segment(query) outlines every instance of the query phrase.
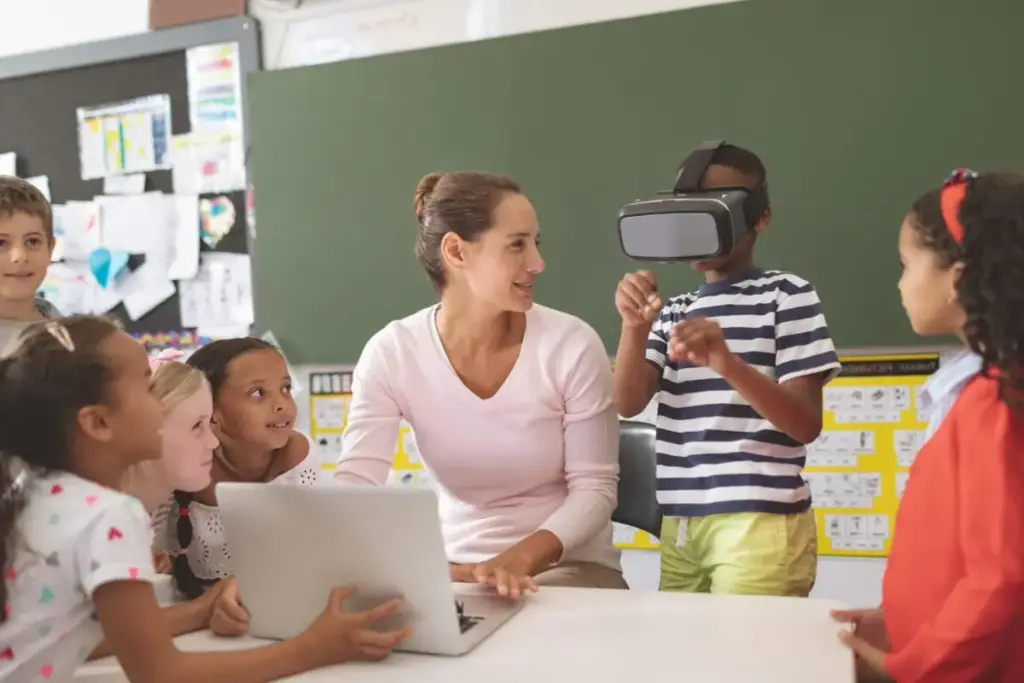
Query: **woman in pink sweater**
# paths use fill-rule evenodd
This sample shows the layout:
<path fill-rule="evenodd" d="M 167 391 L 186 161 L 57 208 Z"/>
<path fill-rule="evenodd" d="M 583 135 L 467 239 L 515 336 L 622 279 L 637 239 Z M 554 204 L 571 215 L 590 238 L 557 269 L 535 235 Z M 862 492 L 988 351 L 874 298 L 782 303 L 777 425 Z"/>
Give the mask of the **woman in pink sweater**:
<path fill-rule="evenodd" d="M 612 536 L 611 515 L 615 507 L 618 476 L 618 421 L 612 402 L 610 361 L 598 334 L 579 318 L 533 303 L 533 284 L 545 266 L 538 251 L 539 231 L 535 210 L 515 181 L 486 173 L 442 173 L 425 176 L 416 187 L 414 206 L 420 224 L 415 253 L 440 296 L 440 303 L 389 324 L 368 342 L 355 369 L 352 401 L 336 476 L 338 482 L 383 485 L 388 477 L 401 419 L 412 425 L 424 465 L 439 484 L 442 525 L 454 580 L 494 584 L 500 593 L 514 595 L 544 585 L 626 588 Z"/>

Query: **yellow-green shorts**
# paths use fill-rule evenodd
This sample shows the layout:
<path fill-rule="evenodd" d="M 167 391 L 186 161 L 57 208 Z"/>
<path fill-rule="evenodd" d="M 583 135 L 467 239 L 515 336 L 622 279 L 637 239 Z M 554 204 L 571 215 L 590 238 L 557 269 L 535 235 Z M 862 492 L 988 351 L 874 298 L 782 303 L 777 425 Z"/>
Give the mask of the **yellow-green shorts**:
<path fill-rule="evenodd" d="M 808 596 L 815 582 L 817 567 L 817 527 L 813 509 L 790 515 L 764 513 L 733 513 L 684 518 L 664 517 L 661 533 L 661 558 L 660 589 L 666 591 L 699 592 L 788 596 Z M 684 542 L 680 545 L 679 531 L 682 519 L 686 522 Z"/>

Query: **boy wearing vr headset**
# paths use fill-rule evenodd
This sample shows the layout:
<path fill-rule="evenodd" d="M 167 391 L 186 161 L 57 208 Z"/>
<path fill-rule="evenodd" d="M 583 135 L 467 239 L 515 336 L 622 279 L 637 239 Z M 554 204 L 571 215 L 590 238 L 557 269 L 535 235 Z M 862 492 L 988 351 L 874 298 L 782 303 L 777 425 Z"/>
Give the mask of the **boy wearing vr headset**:
<path fill-rule="evenodd" d="M 755 268 L 753 251 L 757 235 L 770 225 L 765 166 L 753 152 L 723 143 L 710 155 L 698 189 L 744 190 L 745 232 L 726 255 L 692 264 L 706 276 L 700 289 L 662 302 L 653 273 L 643 270 L 627 274 L 619 284 L 615 301 L 623 321 L 614 374 L 614 398 L 619 414 L 634 417 L 659 393 L 657 426 L 658 500 L 665 515 L 661 536 L 661 589 L 675 591 L 807 596 L 815 583 L 817 563 L 817 531 L 808 488 L 801 475 L 806 455 L 805 445 L 815 440 L 822 429 L 822 388 L 841 368 L 814 287 L 797 275 Z"/>

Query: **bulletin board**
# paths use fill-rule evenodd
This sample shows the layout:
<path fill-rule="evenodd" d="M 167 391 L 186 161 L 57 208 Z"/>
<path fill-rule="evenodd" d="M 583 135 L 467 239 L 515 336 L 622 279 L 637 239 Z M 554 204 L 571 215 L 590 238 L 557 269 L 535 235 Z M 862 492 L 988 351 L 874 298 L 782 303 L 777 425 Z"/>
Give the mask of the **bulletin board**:
<path fill-rule="evenodd" d="M 17 174 L 24 178 L 46 176 L 53 205 L 74 201 L 87 202 L 104 193 L 103 178 L 85 180 L 80 152 L 79 115 L 80 108 L 103 107 L 151 96 L 170 96 L 170 132 L 175 135 L 193 132 L 190 124 L 194 113 L 191 109 L 188 57 L 191 48 L 232 46 L 237 59 L 239 108 L 244 113 L 248 75 L 259 67 L 258 24 L 246 17 L 237 17 L 105 41 L 0 59 L 0 154 L 14 152 L 17 156 Z M 195 339 L 195 329 L 183 326 L 179 299 L 181 283 L 175 283 L 175 294 L 133 321 L 122 303 L 110 311 L 123 321 L 128 331 L 166 344 Z M 218 206 L 232 206 L 236 219 L 233 227 L 214 248 L 201 243 L 200 253 L 250 254 L 254 235 L 248 226 L 247 195 L 245 186 L 235 192 L 217 192 Z M 172 172 L 169 168 L 145 172 L 145 192 L 175 193 Z M 241 120 L 242 165 L 248 164 L 249 130 L 247 113 Z M 146 215 L 139 215 L 138 229 L 146 229 Z"/>
<path fill-rule="evenodd" d="M 335 469 L 337 460 L 341 453 L 343 433 L 347 423 L 348 411 L 351 400 L 351 371 L 309 373 L 309 409 L 311 434 L 322 468 L 329 470 Z M 395 448 L 393 463 L 388 482 L 392 486 L 433 488 L 433 480 L 421 462 L 412 429 L 403 419 L 400 426 Z"/>
<path fill-rule="evenodd" d="M 909 354 L 905 355 L 843 357 L 841 374 L 827 385 L 824 392 L 824 418 L 822 434 L 809 447 L 804 477 L 810 487 L 818 526 L 818 551 L 820 555 L 882 557 L 889 553 L 898 505 L 906 482 L 908 470 L 923 440 L 928 418 L 921 414 L 917 394 L 923 384 L 939 367 L 939 354 Z"/>

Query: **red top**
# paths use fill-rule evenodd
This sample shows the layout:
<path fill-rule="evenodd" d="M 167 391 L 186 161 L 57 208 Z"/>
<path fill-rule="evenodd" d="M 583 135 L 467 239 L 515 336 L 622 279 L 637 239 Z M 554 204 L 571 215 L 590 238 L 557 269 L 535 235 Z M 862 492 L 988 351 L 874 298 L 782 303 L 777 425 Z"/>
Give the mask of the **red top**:
<path fill-rule="evenodd" d="M 893 650 L 884 664 L 897 683 L 1024 683 L 1024 419 L 1014 417 L 997 395 L 997 381 L 980 375 L 967 384 L 938 430 L 916 455 L 897 517 L 895 533 L 883 583 L 883 608 Z"/>

